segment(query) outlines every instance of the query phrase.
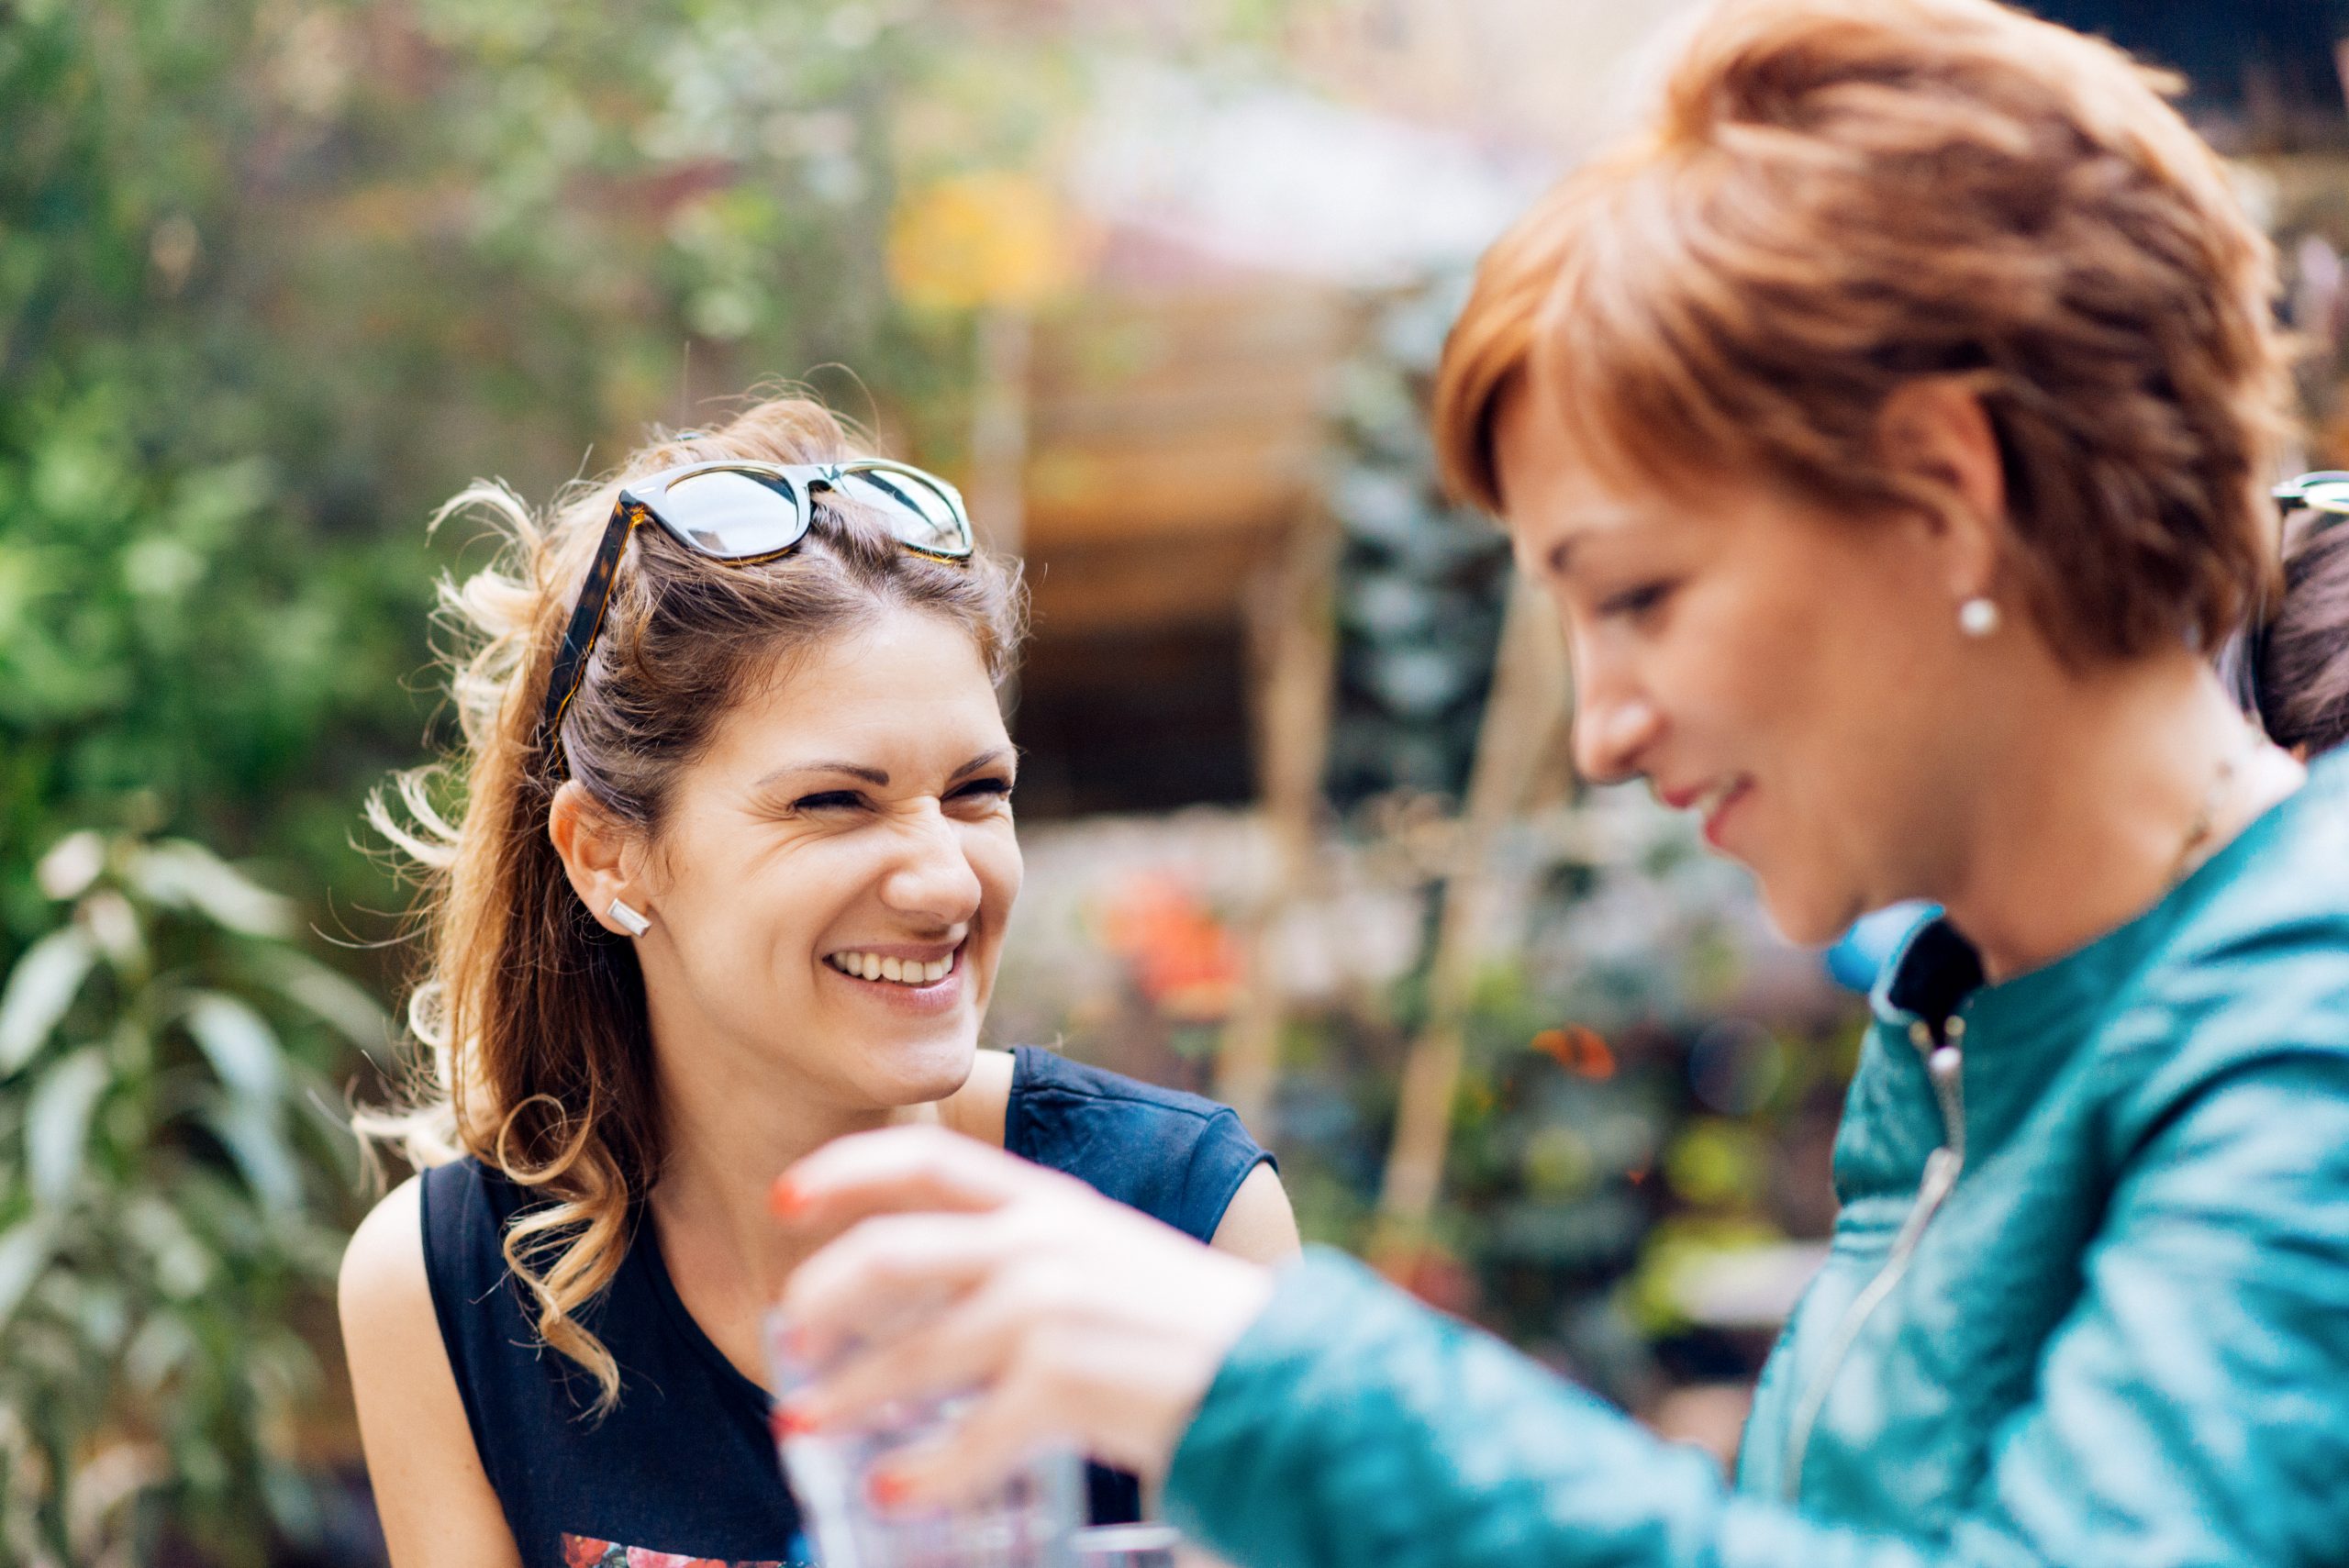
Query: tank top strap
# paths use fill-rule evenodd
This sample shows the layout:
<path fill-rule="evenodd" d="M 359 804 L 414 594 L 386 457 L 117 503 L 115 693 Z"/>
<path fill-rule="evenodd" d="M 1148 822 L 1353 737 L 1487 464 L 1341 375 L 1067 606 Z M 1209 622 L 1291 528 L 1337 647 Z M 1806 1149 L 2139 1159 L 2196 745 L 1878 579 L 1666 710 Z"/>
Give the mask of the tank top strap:
<path fill-rule="evenodd" d="M 1015 1154 L 1078 1177 L 1109 1196 L 1168 1223 L 1203 1242 L 1211 1240 L 1240 1185 L 1258 1164 L 1275 1162 L 1230 1108 L 1198 1095 L 1151 1084 L 1029 1045 L 1016 1050 L 1013 1086 L 1006 1118 L 1005 1148 Z"/>

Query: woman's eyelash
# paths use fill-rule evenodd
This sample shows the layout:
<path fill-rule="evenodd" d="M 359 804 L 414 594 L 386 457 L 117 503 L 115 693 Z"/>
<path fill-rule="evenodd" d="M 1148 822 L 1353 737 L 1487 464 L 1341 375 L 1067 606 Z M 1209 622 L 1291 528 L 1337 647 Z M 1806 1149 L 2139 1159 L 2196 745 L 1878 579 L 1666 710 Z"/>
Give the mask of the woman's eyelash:
<path fill-rule="evenodd" d="M 792 804 L 793 810 L 816 811 L 861 808 L 867 804 L 863 795 L 853 791 L 832 791 L 814 794 L 796 799 Z M 967 798 L 989 795 L 1007 797 L 1012 793 L 1013 780 L 996 777 L 971 780 L 951 791 L 949 798 Z"/>
<path fill-rule="evenodd" d="M 863 795 L 853 791 L 834 791 L 816 794 L 802 797 L 793 803 L 794 808 L 801 810 L 821 810 L 860 806 L 864 804 Z"/>
<path fill-rule="evenodd" d="M 1606 600 L 1601 606 L 1601 613 L 1611 616 L 1635 616 L 1654 608 L 1671 591 L 1672 584 L 1658 583 L 1641 585 Z"/>

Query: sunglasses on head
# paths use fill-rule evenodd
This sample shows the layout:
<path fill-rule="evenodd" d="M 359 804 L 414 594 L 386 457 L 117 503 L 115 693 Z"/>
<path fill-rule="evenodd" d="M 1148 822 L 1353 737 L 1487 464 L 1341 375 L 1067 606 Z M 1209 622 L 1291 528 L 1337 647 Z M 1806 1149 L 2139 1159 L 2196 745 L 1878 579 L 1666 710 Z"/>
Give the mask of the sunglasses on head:
<path fill-rule="evenodd" d="M 2305 473 L 2274 486 L 2270 493 L 2279 506 L 2280 525 L 2288 526 L 2294 514 L 2306 509 L 2320 514 L 2300 535 L 2298 542 L 2303 546 L 2314 534 L 2339 526 L 2341 517 L 2349 517 L 2349 471 L 2320 471 Z M 2263 606 L 2251 620 L 2232 652 L 2236 692 L 2245 710 L 2266 721 L 2271 717 L 2265 704 L 2269 695 L 2260 687 L 2260 673 L 2266 662 L 2274 606 Z"/>
<path fill-rule="evenodd" d="M 962 496 L 951 484 L 916 467 L 878 459 L 853 459 L 834 463 L 792 464 L 724 460 L 681 466 L 630 482 L 621 489 L 557 651 L 542 718 L 548 736 L 558 736 L 562 719 L 581 682 L 605 617 L 614 577 L 629 539 L 638 527 L 650 521 L 683 547 L 708 559 L 746 565 L 774 559 L 798 545 L 812 526 L 816 495 L 822 492 L 873 513 L 906 548 L 936 560 L 963 561 L 974 554 L 974 534 Z"/>

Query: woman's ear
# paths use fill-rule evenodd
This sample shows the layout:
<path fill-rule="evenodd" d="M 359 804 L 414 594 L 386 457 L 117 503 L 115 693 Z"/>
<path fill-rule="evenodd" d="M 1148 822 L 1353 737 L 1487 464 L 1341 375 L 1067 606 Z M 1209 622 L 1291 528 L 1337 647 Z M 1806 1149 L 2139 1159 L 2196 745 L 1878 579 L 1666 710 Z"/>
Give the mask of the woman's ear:
<path fill-rule="evenodd" d="M 1893 473 L 1942 495 L 1944 504 L 1931 510 L 1925 519 L 1943 557 L 1943 569 L 1955 603 L 1993 596 L 2008 529 L 2004 469 L 1996 429 L 1976 392 L 1961 378 L 1937 375 L 1907 382 L 1887 399 L 1877 419 L 1880 450 Z"/>
<path fill-rule="evenodd" d="M 650 915 L 640 889 L 631 897 L 631 883 L 641 856 L 638 835 L 602 810 L 576 780 L 568 780 L 558 788 L 550 809 L 548 835 L 562 862 L 570 883 L 594 919 L 608 930 L 622 936 L 637 935 L 615 918 L 611 911 L 615 902 L 625 902 L 640 916 Z"/>

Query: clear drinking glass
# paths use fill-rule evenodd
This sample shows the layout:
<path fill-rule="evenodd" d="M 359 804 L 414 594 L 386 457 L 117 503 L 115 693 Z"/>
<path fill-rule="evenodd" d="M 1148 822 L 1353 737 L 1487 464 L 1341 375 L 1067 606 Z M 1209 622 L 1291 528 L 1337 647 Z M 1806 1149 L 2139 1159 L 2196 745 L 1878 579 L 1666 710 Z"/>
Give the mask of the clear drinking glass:
<path fill-rule="evenodd" d="M 966 1399 L 951 1398 L 891 1406 L 877 1421 L 859 1430 L 790 1436 L 778 1441 L 782 1462 L 823 1568 L 1085 1568 L 1074 1552 L 1083 1497 L 1082 1462 L 1072 1451 L 1051 1451 L 1030 1462 L 991 1496 L 960 1508 L 915 1511 L 877 1508 L 870 1493 L 870 1479 L 881 1461 L 949 1429 Z M 767 1322 L 767 1350 L 775 1394 L 781 1399 L 812 1380 L 815 1372 L 789 1355 L 786 1326 L 774 1314 Z"/>
<path fill-rule="evenodd" d="M 1171 1525 L 1145 1522 L 1090 1527 L 1075 1531 L 1073 1541 L 1076 1568 L 1176 1568 L 1176 1551 L 1182 1540 Z"/>

